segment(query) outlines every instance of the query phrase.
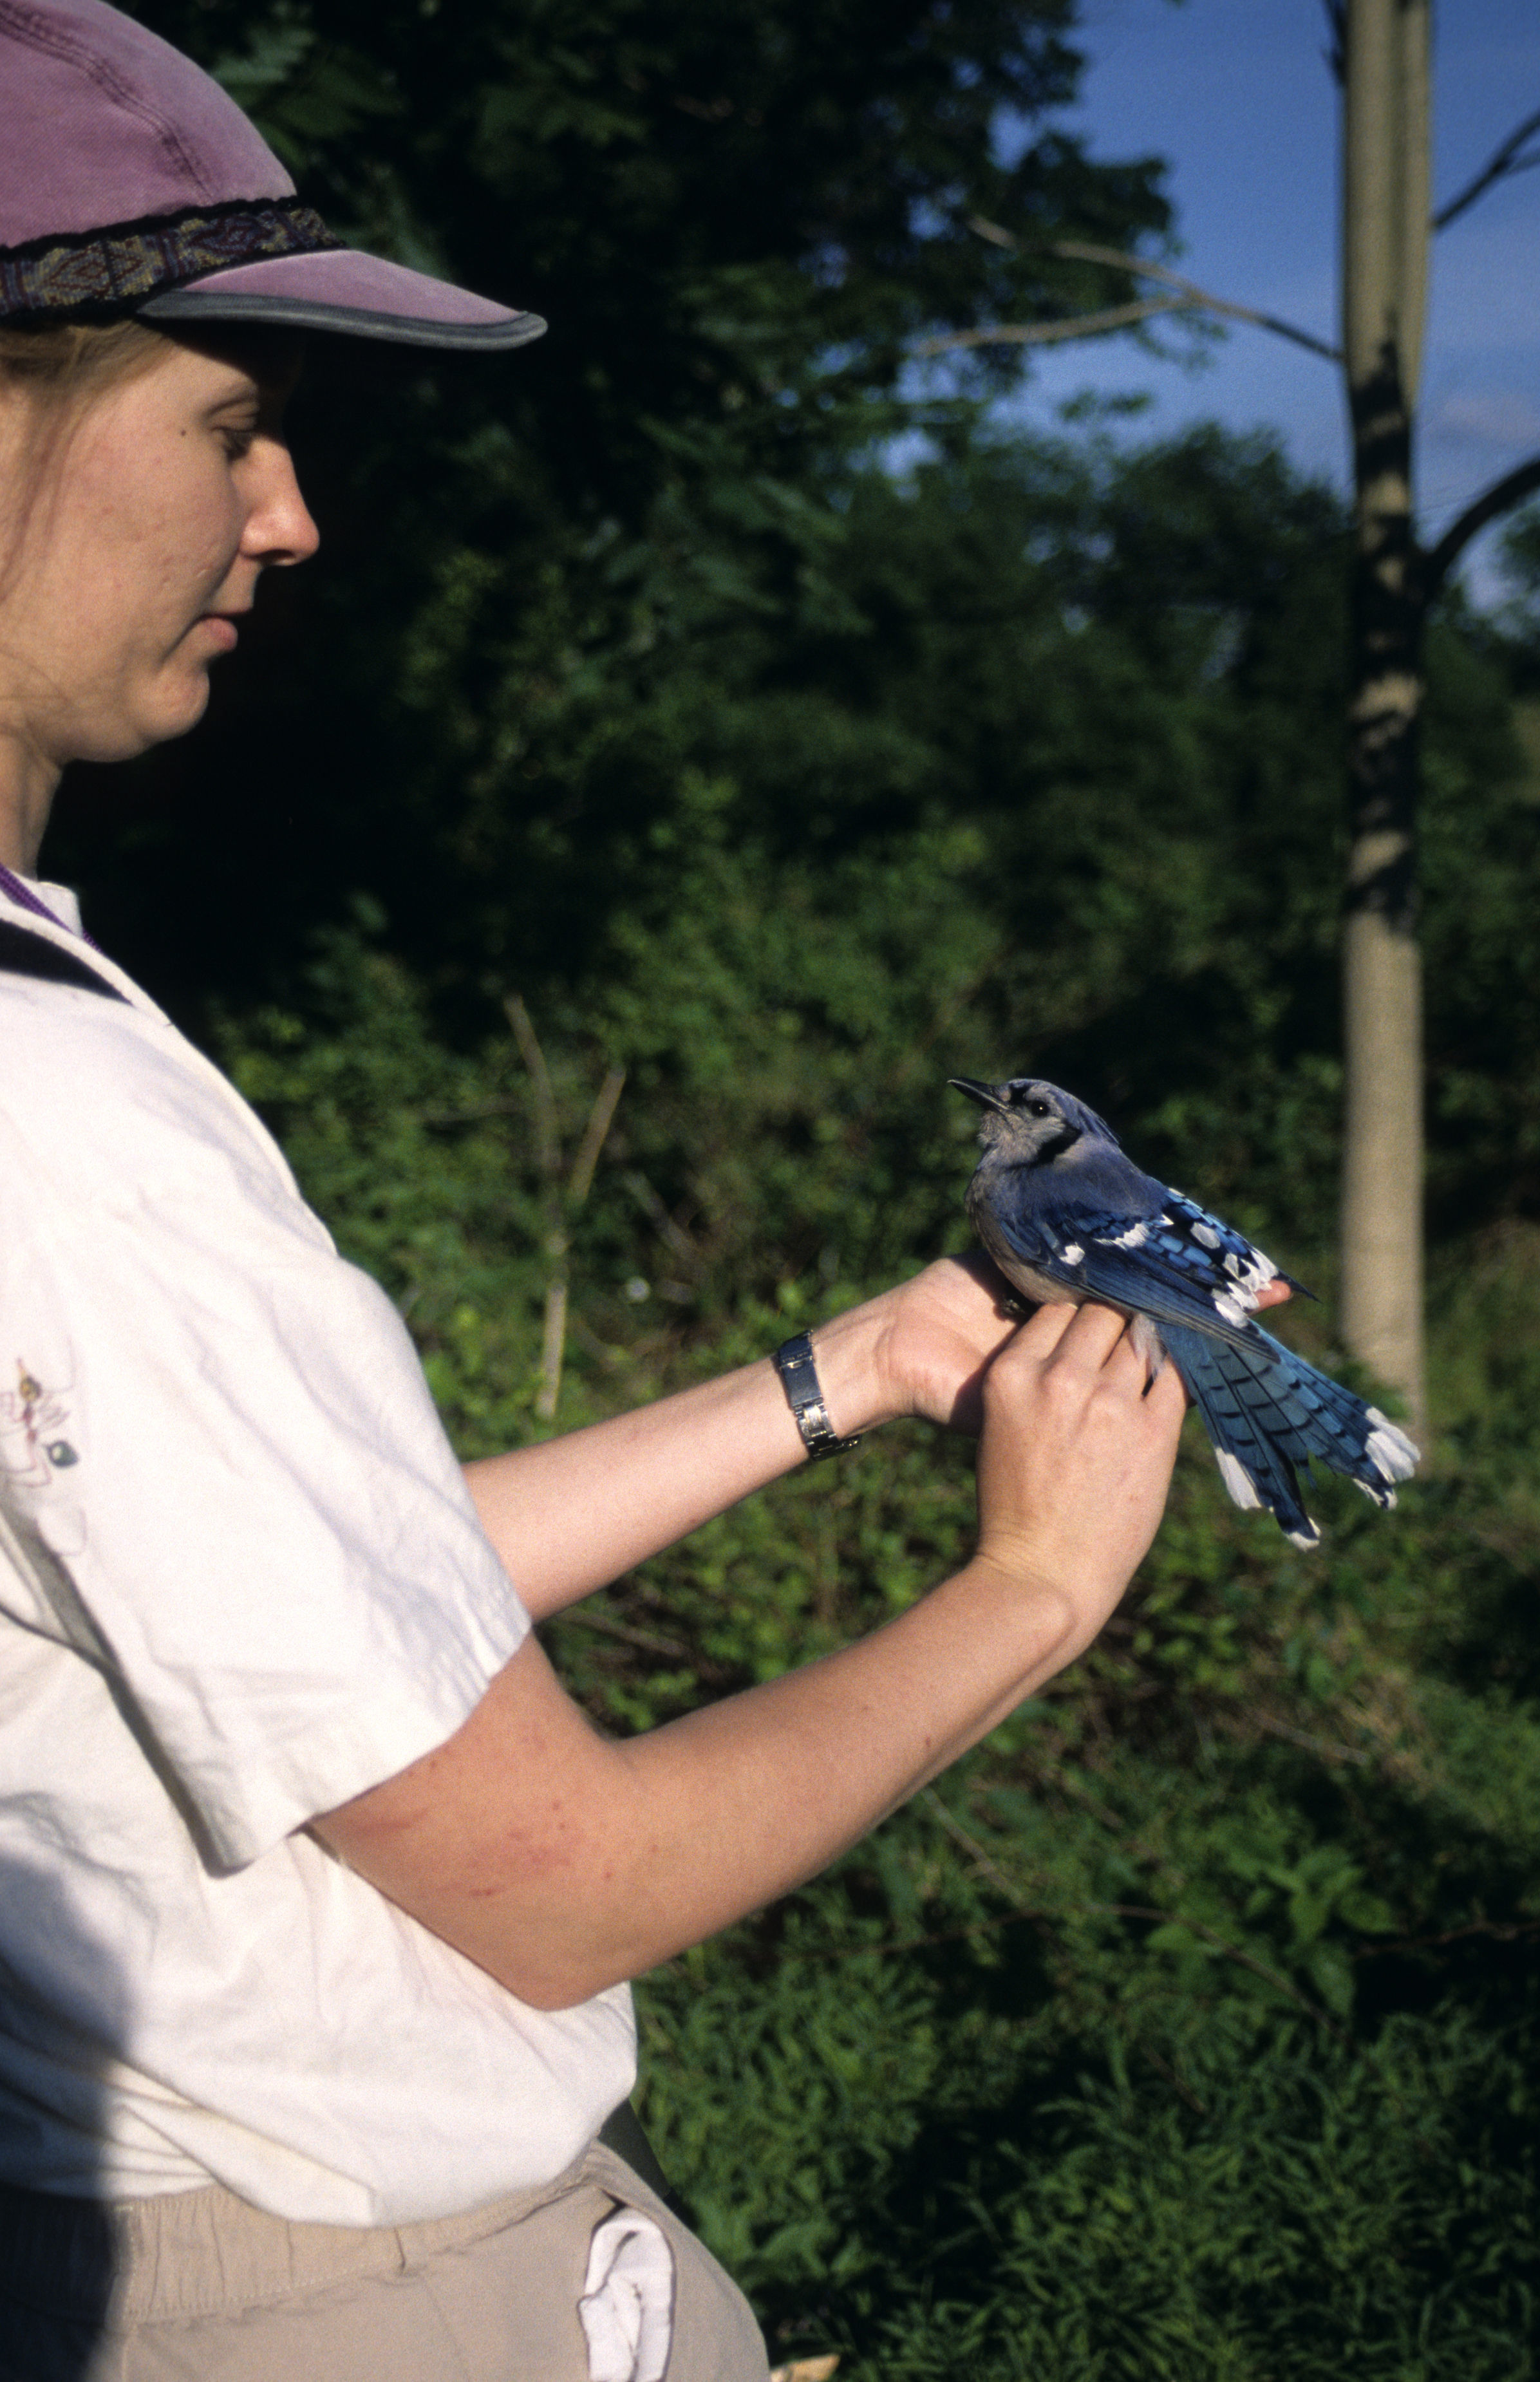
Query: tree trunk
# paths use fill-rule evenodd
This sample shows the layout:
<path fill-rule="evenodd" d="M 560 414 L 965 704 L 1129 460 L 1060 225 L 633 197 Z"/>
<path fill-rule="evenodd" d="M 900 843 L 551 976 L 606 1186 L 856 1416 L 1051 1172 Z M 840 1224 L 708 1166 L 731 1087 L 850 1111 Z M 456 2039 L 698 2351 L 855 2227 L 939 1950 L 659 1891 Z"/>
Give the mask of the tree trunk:
<path fill-rule="evenodd" d="M 1344 337 L 1357 496 L 1349 717 L 1349 857 L 1344 942 L 1345 1133 L 1341 1263 L 1341 1322 L 1349 1349 L 1405 1398 L 1416 1429 L 1423 1424 L 1422 1008 L 1416 893 L 1416 829 L 1424 596 L 1411 509 L 1411 442 L 1424 305 L 1428 233 L 1428 0 L 1348 0 L 1345 19 L 1343 285 Z"/>

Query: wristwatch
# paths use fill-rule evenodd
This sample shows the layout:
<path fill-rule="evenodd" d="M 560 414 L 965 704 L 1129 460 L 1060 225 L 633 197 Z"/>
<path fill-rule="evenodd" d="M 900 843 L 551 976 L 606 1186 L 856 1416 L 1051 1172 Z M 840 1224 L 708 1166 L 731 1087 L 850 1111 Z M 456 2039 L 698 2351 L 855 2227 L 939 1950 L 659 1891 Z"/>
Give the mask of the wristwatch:
<path fill-rule="evenodd" d="M 818 1375 L 809 1334 L 805 1332 L 786 1340 L 774 1353 L 773 1360 L 810 1461 L 852 1451 L 860 1444 L 859 1435 L 841 1439 L 832 1428 Z"/>

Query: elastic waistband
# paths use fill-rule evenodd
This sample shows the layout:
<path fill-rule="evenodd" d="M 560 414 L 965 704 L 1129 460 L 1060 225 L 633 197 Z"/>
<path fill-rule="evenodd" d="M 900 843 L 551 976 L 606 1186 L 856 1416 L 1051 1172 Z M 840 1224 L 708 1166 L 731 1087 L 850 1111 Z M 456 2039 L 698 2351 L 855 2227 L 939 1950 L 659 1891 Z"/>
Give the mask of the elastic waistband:
<path fill-rule="evenodd" d="M 219 2185 L 144 2199 L 98 2203 L 0 2185 L 0 2293 L 47 2314 L 117 2327 L 255 2309 L 300 2293 L 367 2277 L 403 2273 L 438 2253 L 482 2239 L 577 2191 L 592 2175 L 598 2190 L 616 2165 L 611 2155 L 595 2144 L 553 2181 L 451 2216 L 397 2228 L 358 2229 L 290 2222 L 255 2207 Z"/>

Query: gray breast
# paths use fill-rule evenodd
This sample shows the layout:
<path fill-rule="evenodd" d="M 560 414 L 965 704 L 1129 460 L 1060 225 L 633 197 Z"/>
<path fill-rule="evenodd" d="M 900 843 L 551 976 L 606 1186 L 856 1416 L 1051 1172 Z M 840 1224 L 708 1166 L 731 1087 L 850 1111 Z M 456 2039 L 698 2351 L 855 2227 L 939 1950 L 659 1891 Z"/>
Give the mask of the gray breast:
<path fill-rule="evenodd" d="M 987 1252 L 1011 1284 L 1034 1303 L 1084 1303 L 1086 1292 L 1053 1279 L 1024 1260 L 1010 1244 L 993 1214 L 987 1189 L 981 1187 L 977 1173 L 969 1185 L 967 1200 L 967 1213 Z"/>

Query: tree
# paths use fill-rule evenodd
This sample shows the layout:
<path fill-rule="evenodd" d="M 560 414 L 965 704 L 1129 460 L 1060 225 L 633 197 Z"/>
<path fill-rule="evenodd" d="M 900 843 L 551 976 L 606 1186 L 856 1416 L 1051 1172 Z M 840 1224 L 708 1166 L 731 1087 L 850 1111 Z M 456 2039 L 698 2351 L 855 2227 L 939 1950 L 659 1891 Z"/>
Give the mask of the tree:
<path fill-rule="evenodd" d="M 1337 350 L 1296 326 L 1214 295 L 1169 269 L 1118 252 L 1062 240 L 1053 252 L 1155 280 L 1158 294 L 1047 323 L 997 325 L 930 338 L 923 352 L 1093 336 L 1168 313 L 1208 313 L 1254 324 L 1344 365 L 1356 502 L 1348 681 L 1349 853 L 1342 939 L 1345 1099 L 1340 1254 L 1340 1320 L 1349 1347 L 1379 1377 L 1401 1391 L 1416 1426 L 1424 1424 L 1422 974 L 1417 922 L 1418 729 L 1425 685 L 1422 657 L 1424 625 L 1453 565 L 1478 532 L 1540 485 L 1539 456 L 1486 488 L 1429 548 L 1419 543 L 1414 522 L 1412 458 L 1431 233 L 1458 218 L 1499 179 L 1540 163 L 1540 111 L 1524 118 L 1464 189 L 1435 215 L 1429 202 L 1430 0 L 1325 0 L 1333 39 L 1331 63 L 1343 90 L 1342 348 Z M 1015 235 L 982 218 L 973 227 L 992 244 L 1017 246 Z"/>
<path fill-rule="evenodd" d="M 1429 239 L 1429 0 L 1346 0 L 1337 21 L 1343 115 L 1342 329 L 1356 498 L 1348 698 L 1349 853 L 1343 956 L 1345 1099 L 1340 1299 L 1347 1343 L 1378 1376 L 1400 1388 L 1420 1425 L 1423 1402 L 1422 979 L 1416 925 L 1415 849 L 1423 628 L 1426 611 L 1412 512 L 1412 432 L 1423 330 Z"/>

